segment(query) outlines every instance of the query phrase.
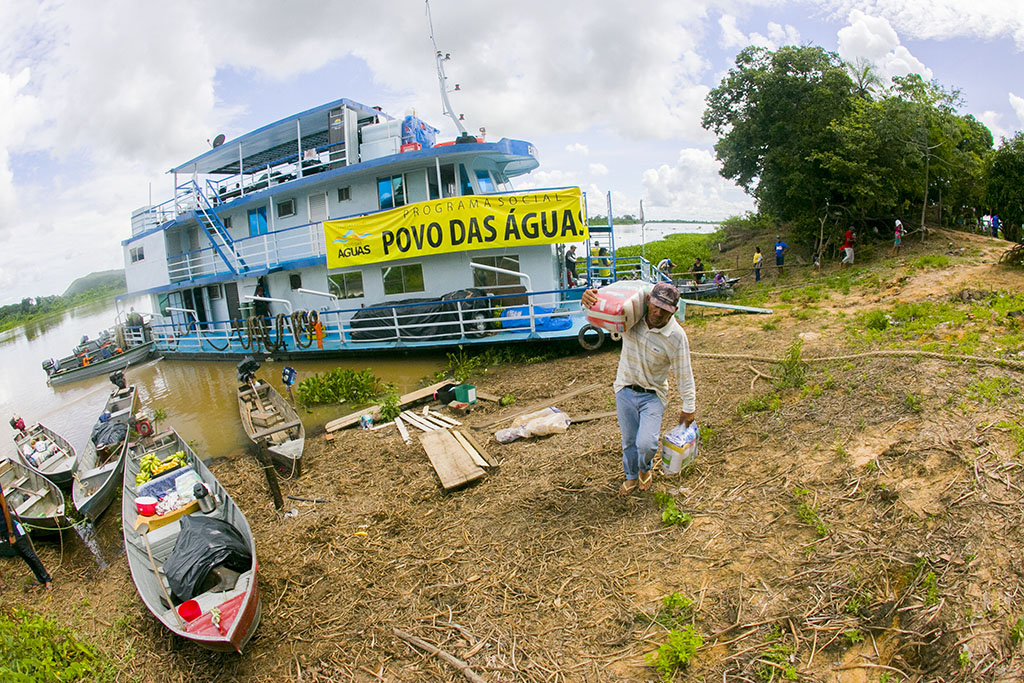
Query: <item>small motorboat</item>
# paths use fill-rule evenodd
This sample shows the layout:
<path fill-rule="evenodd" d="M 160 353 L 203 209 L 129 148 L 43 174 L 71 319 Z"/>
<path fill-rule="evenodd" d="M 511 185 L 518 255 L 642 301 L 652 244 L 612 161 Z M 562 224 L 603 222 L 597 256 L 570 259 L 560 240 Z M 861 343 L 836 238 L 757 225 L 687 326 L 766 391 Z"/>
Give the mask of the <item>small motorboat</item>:
<path fill-rule="evenodd" d="M 245 433 L 257 448 L 266 448 L 275 467 L 282 476 L 295 479 L 301 475 L 301 463 L 305 439 L 305 430 L 297 412 L 287 400 L 266 381 L 254 378 L 255 370 L 259 368 L 259 363 L 247 358 L 238 365 L 239 384 L 236 391 L 239 412 Z"/>
<path fill-rule="evenodd" d="M 24 465 L 45 477 L 58 486 L 67 486 L 71 484 L 72 477 L 77 468 L 78 460 L 76 449 L 63 437 L 42 424 L 37 424 L 25 431 L 16 433 L 14 439 L 18 458 Z"/>
<path fill-rule="evenodd" d="M 123 370 L 129 366 L 145 360 L 154 350 L 154 341 L 149 336 L 148 329 L 129 327 L 119 325 L 104 331 L 95 339 L 91 340 L 84 338 L 67 358 L 43 360 L 42 367 L 47 375 L 47 382 L 52 386 L 97 376 L 117 370 Z"/>
<path fill-rule="evenodd" d="M 58 532 L 64 525 L 65 500 L 60 490 L 53 482 L 17 460 L 3 459 L 0 463 L 0 480 L 10 511 L 26 528 L 27 532 Z"/>
<path fill-rule="evenodd" d="M 128 435 L 134 418 L 136 391 L 134 384 L 114 390 L 107 399 L 99 420 L 94 427 L 88 443 L 80 458 L 77 472 L 73 479 L 72 492 L 74 505 L 80 514 L 94 522 L 111 503 L 120 487 L 125 456 L 129 441 Z"/>
<path fill-rule="evenodd" d="M 241 653 L 259 623 L 261 612 L 257 578 L 258 569 L 252 532 L 244 514 L 195 452 L 173 429 L 151 438 L 141 440 L 130 447 L 123 475 L 122 502 L 122 522 L 126 552 L 133 582 L 146 607 L 171 632 L 210 650 Z M 144 481 L 139 477 L 147 462 L 171 462 L 172 469 Z M 139 507 L 154 505 L 156 514 L 142 515 Z"/>

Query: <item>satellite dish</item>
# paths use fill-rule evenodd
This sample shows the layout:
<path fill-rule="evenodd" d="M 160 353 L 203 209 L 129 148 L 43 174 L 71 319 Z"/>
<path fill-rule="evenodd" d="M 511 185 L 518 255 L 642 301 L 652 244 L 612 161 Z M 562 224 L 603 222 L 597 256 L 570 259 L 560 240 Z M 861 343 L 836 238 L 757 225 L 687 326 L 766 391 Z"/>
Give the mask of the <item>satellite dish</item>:
<path fill-rule="evenodd" d="M 226 138 L 224 134 L 218 134 L 214 139 L 212 143 L 212 147 L 216 148 L 224 143 Z"/>

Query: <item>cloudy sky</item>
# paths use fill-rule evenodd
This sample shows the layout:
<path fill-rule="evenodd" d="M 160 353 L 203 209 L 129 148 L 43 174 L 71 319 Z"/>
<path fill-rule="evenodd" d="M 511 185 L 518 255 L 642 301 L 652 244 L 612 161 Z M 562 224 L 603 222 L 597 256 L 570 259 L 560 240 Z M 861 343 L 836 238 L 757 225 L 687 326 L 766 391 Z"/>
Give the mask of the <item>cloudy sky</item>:
<path fill-rule="evenodd" d="M 232 136 L 343 96 L 402 115 L 411 109 L 452 138 L 456 129 L 442 114 L 423 0 L 390 0 L 376 3 L 335 0 L 174 0 L 93 0 L 89 2 L 2 0 L 0 7 L 0 281 L 0 304 L 63 291 L 78 275 L 123 266 L 120 242 L 130 234 L 129 215 L 135 208 L 169 199 L 173 182 L 165 170 L 202 152 L 217 132 Z M 637 213 L 642 198 L 647 218 L 718 219 L 753 207 L 744 194 L 718 176 L 710 136 L 699 124 L 706 95 L 729 69 L 736 53 L 746 45 L 817 44 L 850 60 L 867 57 L 885 77 L 915 72 L 963 92 L 964 109 L 988 125 L 998 140 L 1024 128 L 1024 76 L 1019 64 L 1024 43 L 1024 3 L 1020 0 L 526 0 L 505 2 L 433 0 L 431 7 L 438 46 L 453 56 L 447 66 L 449 82 L 462 86 L 451 100 L 471 131 L 486 126 L 488 139 L 514 137 L 536 143 L 542 166 L 517 187 L 580 185 L 587 193 L 591 212 L 604 212 L 604 193 L 612 191 L 614 213 Z"/>

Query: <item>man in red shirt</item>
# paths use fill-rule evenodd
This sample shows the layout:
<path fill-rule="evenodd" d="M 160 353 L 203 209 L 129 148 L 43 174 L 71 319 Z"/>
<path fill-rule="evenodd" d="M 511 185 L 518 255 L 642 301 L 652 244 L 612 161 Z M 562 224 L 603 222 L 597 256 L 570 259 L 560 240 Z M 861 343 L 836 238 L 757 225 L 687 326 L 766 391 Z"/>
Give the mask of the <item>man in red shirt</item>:
<path fill-rule="evenodd" d="M 854 262 L 854 253 L 853 244 L 855 240 L 855 234 L 851 226 L 846 232 L 844 237 L 844 241 L 842 248 L 844 255 L 842 260 L 840 266 L 848 265 L 852 266 Z"/>

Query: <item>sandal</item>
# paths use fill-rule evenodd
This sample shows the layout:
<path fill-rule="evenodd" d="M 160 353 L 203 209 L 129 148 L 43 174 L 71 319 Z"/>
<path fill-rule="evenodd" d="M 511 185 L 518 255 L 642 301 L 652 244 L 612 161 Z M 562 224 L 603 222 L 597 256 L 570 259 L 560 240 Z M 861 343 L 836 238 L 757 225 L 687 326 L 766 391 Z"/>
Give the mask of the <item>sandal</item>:
<path fill-rule="evenodd" d="M 646 472 L 640 472 L 638 481 L 639 483 L 639 490 L 644 491 L 648 490 L 651 486 L 653 482 L 653 470 Z"/>
<path fill-rule="evenodd" d="M 623 482 L 618 491 L 618 496 L 628 496 L 637 488 L 638 484 L 638 480 L 628 480 L 628 479 Z"/>

